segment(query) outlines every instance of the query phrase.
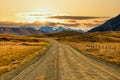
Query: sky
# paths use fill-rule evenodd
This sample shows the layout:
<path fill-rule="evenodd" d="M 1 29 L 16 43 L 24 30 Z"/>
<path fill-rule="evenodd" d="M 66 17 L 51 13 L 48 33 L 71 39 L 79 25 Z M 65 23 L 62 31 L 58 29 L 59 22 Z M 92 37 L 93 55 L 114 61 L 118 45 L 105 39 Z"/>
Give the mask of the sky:
<path fill-rule="evenodd" d="M 120 15 L 120 0 L 0 0 L 0 25 L 6 24 L 11 25 L 19 25 L 20 23 L 23 24 L 42 25 L 60 26 L 70 27 L 78 29 L 89 29 L 103 23 L 110 18 L 118 15 L 119 13 Z"/>

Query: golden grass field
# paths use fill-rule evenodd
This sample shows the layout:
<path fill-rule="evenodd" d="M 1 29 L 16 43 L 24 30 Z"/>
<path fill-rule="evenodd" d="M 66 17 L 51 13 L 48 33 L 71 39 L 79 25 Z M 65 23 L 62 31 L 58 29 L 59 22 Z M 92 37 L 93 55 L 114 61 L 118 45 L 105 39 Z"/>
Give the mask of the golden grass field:
<path fill-rule="evenodd" d="M 24 36 L 24 39 L 19 37 L 17 38 L 16 36 L 16 39 L 19 39 L 17 40 L 13 40 L 13 38 L 11 37 L 8 39 L 11 41 L 3 41 L 5 40 L 0 41 L 0 75 L 4 74 L 4 73 L 9 71 L 12 70 L 12 69 L 17 67 L 26 62 L 30 60 L 39 54 L 46 49 L 47 49 L 48 45 L 48 42 L 45 41 L 41 39 L 36 39 L 34 42 L 34 38 L 30 39 L 32 38 L 25 38 Z M 38 42 L 35 42 L 36 41 Z"/>
<path fill-rule="evenodd" d="M 120 32 L 119 31 L 117 32 L 118 31 L 114 32 L 110 31 L 112 32 L 98 32 L 88 33 L 90 32 L 85 33 L 81 33 L 73 31 L 63 31 L 61 32 L 60 32 L 48 34 L 48 36 L 52 37 L 59 41 L 63 41 L 61 42 L 65 41 L 70 42 L 96 42 L 109 43 L 107 42 L 112 43 L 120 43 L 120 33 L 119 35 Z"/>
<path fill-rule="evenodd" d="M 96 57 L 109 62 L 114 63 L 118 65 L 120 65 L 120 43 L 106 43 L 92 42 L 78 42 L 80 43 L 76 42 L 78 43 L 74 42 L 65 42 L 68 44 L 78 49 L 85 54 L 88 54 Z"/>
<path fill-rule="evenodd" d="M 83 53 L 94 56 L 103 60 L 113 63 L 120 65 L 120 32 L 118 31 L 114 32 L 116 31 L 104 32 L 95 32 L 91 33 L 87 32 L 88 33 L 82 33 L 71 31 L 64 31 L 60 32 L 47 35 L 51 37 L 54 39 L 63 43 L 71 45 L 76 48 L 83 52 Z"/>
<path fill-rule="evenodd" d="M 100 32 L 94 33 L 81 33 L 75 32 L 63 31 L 64 32 L 53 33 L 55 34 L 47 34 L 43 37 L 46 37 L 47 35 L 47 39 L 49 37 L 53 39 L 55 39 L 63 43 L 68 44 L 78 49 L 84 53 L 85 54 L 91 55 L 106 61 L 120 65 L 120 36 L 119 32 L 108 32 L 98 33 Z M 17 67 L 26 62 L 30 60 L 34 57 L 38 55 L 38 54 L 46 49 L 48 45 L 48 43 L 42 39 L 41 38 L 42 35 L 23 36 L 4 35 L 0 35 L 0 75 L 1 75 L 6 72 L 10 71 L 12 69 Z"/>

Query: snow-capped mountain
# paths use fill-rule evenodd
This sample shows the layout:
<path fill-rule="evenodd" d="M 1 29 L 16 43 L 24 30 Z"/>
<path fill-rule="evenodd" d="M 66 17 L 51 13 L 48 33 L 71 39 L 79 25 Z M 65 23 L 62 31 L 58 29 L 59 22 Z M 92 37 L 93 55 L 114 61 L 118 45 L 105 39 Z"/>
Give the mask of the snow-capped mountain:
<path fill-rule="evenodd" d="M 71 31 L 82 32 L 83 33 L 85 31 L 79 30 L 77 30 L 69 28 L 65 28 L 61 26 L 56 28 L 54 28 L 50 26 L 41 26 L 43 27 L 39 27 L 39 30 L 43 32 L 44 33 L 51 33 L 63 31 Z"/>

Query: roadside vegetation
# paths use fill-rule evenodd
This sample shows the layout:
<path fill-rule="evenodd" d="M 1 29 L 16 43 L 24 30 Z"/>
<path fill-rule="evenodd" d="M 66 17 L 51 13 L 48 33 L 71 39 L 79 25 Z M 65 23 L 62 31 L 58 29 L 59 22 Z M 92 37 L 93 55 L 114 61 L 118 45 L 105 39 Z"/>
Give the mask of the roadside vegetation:
<path fill-rule="evenodd" d="M 48 36 L 53 38 L 59 41 L 65 42 L 63 41 L 74 42 L 94 42 L 109 43 L 120 43 L 120 33 L 119 35 L 120 32 L 100 32 L 86 33 L 82 33 L 71 31 L 61 31 L 63 32 L 51 33 L 53 34 L 48 34 Z"/>
<path fill-rule="evenodd" d="M 43 52 L 46 48 L 47 50 L 48 44 L 49 46 L 48 42 L 45 41 L 45 40 L 38 38 L 18 36 L 1 35 L 0 35 L 0 75 L 1 75 L 13 69 L 14 68 L 15 68 L 29 61 L 33 58 L 36 57 L 36 56 L 41 54 L 41 52 Z"/>
<path fill-rule="evenodd" d="M 72 46 L 80 51 L 84 54 L 89 55 L 91 55 L 98 58 L 103 60 L 117 65 L 120 66 L 120 43 L 105 43 L 91 42 L 82 42 L 78 43 L 74 42 L 66 42 L 66 44 L 68 44 Z"/>
<path fill-rule="evenodd" d="M 120 66 L 120 32 L 102 32 L 86 33 L 80 33 L 72 31 L 71 32 L 69 31 L 62 31 L 64 32 L 60 32 L 53 34 L 51 34 L 47 35 L 63 43 L 68 44 L 76 48 L 85 54 L 91 55 L 98 58 L 103 60 L 106 61 L 116 64 Z"/>

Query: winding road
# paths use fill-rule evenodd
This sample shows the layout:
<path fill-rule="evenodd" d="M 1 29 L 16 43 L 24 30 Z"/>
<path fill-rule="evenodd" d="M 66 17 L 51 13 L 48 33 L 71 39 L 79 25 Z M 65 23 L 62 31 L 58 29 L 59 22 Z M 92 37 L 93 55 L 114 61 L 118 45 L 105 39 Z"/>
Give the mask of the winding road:
<path fill-rule="evenodd" d="M 120 68 L 118 67 L 114 67 L 100 62 L 85 56 L 85 55 L 82 54 L 68 45 L 64 44 L 62 44 L 54 40 L 49 39 L 48 41 L 49 41 L 51 45 L 49 49 L 44 52 L 43 54 L 38 56 L 32 60 L 25 64 L 5 74 L 0 77 L 0 80 L 120 80 Z"/>

